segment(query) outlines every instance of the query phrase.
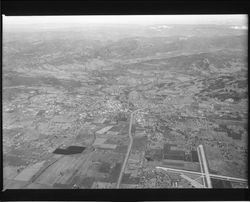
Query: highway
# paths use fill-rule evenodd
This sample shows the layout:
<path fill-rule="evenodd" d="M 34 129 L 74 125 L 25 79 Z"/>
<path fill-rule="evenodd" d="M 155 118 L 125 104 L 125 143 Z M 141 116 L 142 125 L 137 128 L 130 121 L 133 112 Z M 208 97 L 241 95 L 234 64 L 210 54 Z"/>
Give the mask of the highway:
<path fill-rule="evenodd" d="M 133 137 L 131 133 L 133 121 L 134 117 L 133 117 L 135 113 L 136 113 L 141 110 L 143 109 L 138 109 L 131 113 L 130 117 L 129 130 L 129 138 L 130 140 L 126 155 L 121 169 L 120 174 L 118 179 L 116 188 L 119 188 L 121 183 L 124 171 L 126 167 L 129 156 L 133 143 Z"/>

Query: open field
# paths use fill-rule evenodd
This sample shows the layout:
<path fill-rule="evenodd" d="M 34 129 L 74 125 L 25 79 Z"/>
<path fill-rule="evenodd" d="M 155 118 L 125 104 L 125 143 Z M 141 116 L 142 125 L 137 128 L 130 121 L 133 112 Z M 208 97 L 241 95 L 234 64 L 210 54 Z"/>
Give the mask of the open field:
<path fill-rule="evenodd" d="M 248 101 L 247 26 L 227 25 L 206 24 L 136 25 L 76 25 L 73 30 L 63 26 L 61 29 L 41 28 L 26 33 L 18 28 L 3 28 L 3 69 L 2 79 L 3 83 L 2 94 L 4 186 L 8 189 L 22 188 L 41 189 L 77 189 L 116 188 L 119 184 L 119 188 L 190 188 L 199 187 L 201 182 L 193 182 L 196 176 L 172 173 L 156 170 L 157 166 L 201 172 L 197 150 L 198 145 L 204 145 L 210 173 L 247 179 L 248 135 Z M 229 184 L 215 181 L 216 186 L 246 187 L 235 182 Z"/>

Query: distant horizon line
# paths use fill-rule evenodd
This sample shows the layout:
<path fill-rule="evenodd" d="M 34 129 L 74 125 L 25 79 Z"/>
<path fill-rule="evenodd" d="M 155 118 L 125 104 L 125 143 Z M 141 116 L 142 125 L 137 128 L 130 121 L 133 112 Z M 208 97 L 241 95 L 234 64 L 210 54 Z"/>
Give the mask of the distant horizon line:
<path fill-rule="evenodd" d="M 30 25 L 34 24 L 39 25 L 43 24 L 50 25 L 63 24 L 61 25 L 72 24 L 80 24 L 91 25 L 95 24 L 108 25 L 117 25 L 115 24 L 124 25 L 154 25 L 158 24 L 181 25 L 236 25 L 240 24 L 243 25 L 247 25 L 248 20 L 247 15 L 236 14 L 230 15 L 221 14 L 217 15 L 202 15 L 196 14 L 198 15 L 92 15 L 62 16 L 64 15 L 58 16 L 7 16 L 3 15 L 3 25 Z"/>

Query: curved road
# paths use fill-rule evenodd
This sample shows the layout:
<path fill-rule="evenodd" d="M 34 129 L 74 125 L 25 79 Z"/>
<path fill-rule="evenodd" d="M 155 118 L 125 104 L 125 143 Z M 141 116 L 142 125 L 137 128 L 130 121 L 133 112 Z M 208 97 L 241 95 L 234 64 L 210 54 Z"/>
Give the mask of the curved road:
<path fill-rule="evenodd" d="M 120 173 L 117 184 L 116 188 L 119 188 L 120 186 L 124 171 L 129 157 L 130 152 L 132 147 L 133 141 L 133 137 L 131 133 L 132 126 L 133 122 L 134 114 L 139 111 L 143 109 L 138 109 L 131 113 L 130 117 L 129 132 L 129 137 L 130 141 L 126 155 L 126 156 L 123 163 Z"/>

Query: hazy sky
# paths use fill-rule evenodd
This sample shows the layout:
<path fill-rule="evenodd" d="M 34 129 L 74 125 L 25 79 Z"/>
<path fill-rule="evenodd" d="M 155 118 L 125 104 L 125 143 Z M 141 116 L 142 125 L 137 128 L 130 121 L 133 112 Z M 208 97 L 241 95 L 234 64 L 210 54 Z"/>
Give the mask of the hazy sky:
<path fill-rule="evenodd" d="M 233 24 L 238 25 L 238 24 L 247 26 L 247 15 L 128 15 L 130 16 L 122 15 L 112 15 L 106 16 L 101 15 L 97 16 L 3 16 L 3 25 L 17 25 L 38 24 L 42 25 L 63 24 L 107 24 Z"/>

